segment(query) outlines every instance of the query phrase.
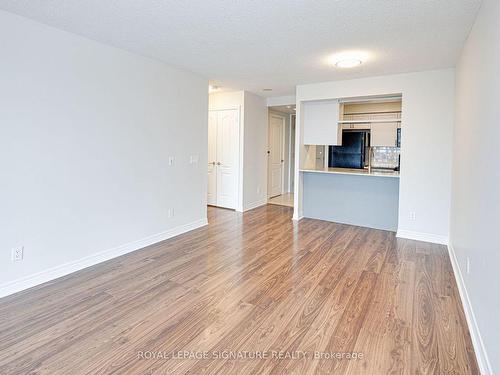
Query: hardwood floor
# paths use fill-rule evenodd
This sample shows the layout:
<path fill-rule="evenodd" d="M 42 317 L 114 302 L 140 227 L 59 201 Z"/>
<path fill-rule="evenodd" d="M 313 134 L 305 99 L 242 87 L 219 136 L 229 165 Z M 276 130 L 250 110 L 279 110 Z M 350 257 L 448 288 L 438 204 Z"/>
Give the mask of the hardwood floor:
<path fill-rule="evenodd" d="M 243 214 L 209 207 L 209 226 L 0 300 L 0 374 L 292 374 L 479 374 L 447 251 L 444 246 L 406 240 L 396 239 L 394 233 L 308 219 L 296 223 L 291 221 L 292 210 L 287 207 L 268 205 Z M 334 359 L 325 357 L 332 353 L 359 353 L 356 359 Z"/>

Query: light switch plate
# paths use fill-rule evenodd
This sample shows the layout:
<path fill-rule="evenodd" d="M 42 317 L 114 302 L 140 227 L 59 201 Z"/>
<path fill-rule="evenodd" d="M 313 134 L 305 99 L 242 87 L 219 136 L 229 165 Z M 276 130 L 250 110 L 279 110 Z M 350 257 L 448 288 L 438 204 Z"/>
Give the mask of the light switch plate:
<path fill-rule="evenodd" d="M 174 215 L 174 209 L 172 208 L 168 208 L 167 213 L 168 218 L 172 218 Z"/>
<path fill-rule="evenodd" d="M 195 155 L 191 155 L 190 158 L 190 164 L 194 164 L 198 163 L 199 159 L 199 157 L 196 153 Z"/>
<path fill-rule="evenodd" d="M 23 260 L 24 254 L 24 247 L 22 246 L 14 248 L 11 251 L 11 260 L 14 262 L 18 262 Z"/>

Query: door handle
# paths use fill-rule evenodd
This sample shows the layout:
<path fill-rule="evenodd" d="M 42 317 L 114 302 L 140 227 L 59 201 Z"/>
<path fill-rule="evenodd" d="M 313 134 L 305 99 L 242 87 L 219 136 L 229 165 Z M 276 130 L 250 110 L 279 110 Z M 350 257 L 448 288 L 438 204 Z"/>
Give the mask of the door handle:
<path fill-rule="evenodd" d="M 284 162 L 283 158 L 282 160 L 281 158 L 281 162 Z"/>

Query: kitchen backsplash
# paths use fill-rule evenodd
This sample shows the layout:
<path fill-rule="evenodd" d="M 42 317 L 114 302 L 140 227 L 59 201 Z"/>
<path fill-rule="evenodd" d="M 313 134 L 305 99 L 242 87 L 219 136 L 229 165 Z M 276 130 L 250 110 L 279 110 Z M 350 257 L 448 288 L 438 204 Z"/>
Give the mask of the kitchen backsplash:
<path fill-rule="evenodd" d="M 375 146 L 371 147 L 370 164 L 371 168 L 376 168 L 393 169 L 399 166 L 400 147 Z"/>

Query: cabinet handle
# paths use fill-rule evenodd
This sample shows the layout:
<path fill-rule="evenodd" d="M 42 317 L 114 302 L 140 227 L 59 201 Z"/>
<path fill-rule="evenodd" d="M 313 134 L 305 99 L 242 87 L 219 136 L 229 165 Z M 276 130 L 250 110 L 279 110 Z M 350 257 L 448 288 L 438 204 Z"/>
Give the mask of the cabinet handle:
<path fill-rule="evenodd" d="M 221 165 L 221 163 L 219 162 L 217 162 L 217 165 Z"/>

